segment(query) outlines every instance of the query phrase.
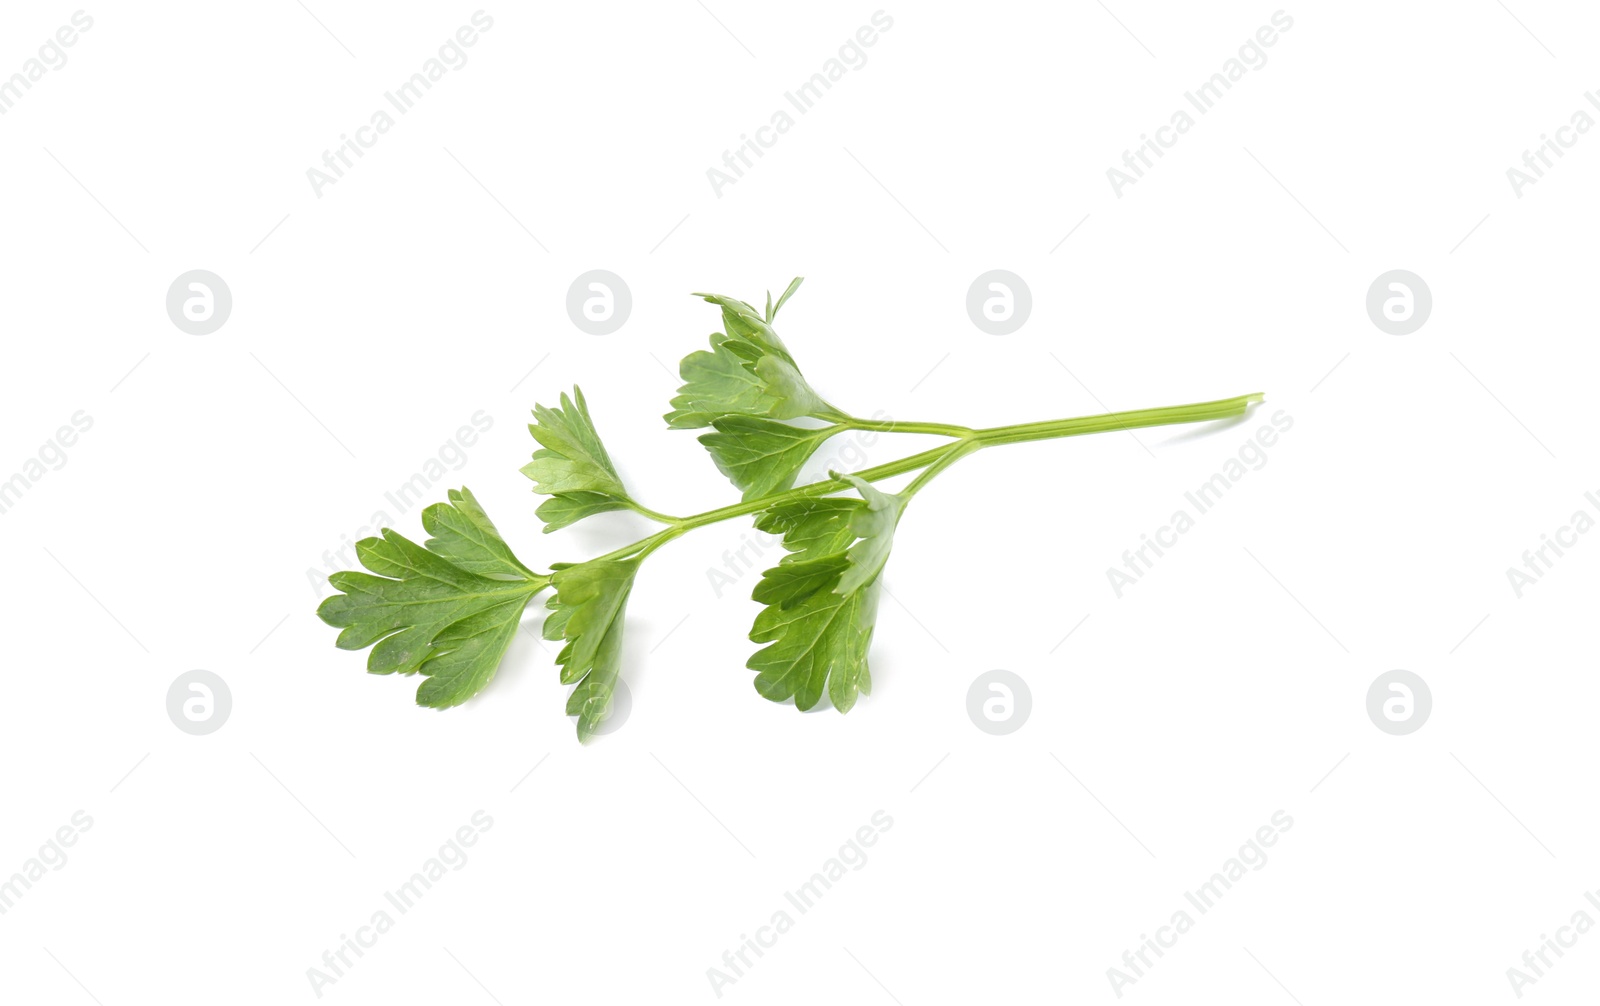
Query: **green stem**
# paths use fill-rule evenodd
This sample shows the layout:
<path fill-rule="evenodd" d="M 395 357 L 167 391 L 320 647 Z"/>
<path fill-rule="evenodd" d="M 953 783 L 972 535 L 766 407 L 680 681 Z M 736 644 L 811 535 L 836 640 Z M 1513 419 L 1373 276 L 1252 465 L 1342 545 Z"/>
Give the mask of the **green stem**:
<path fill-rule="evenodd" d="M 841 424 L 842 429 L 894 433 L 925 434 L 959 438 L 971 437 L 976 431 L 970 427 L 936 423 L 906 422 L 892 420 L 882 421 L 851 418 Z"/>
<path fill-rule="evenodd" d="M 738 503 L 681 519 L 674 524 L 650 536 L 599 557 L 595 561 L 605 561 L 630 557 L 641 550 L 652 551 L 669 541 L 697 528 L 762 511 L 780 504 L 837 493 L 848 488 L 846 483 L 829 478 L 794 489 L 755 500 Z M 914 471 L 931 465 L 955 448 L 971 442 L 958 441 L 859 472 L 857 476 L 867 481 L 879 481 Z"/>
<path fill-rule="evenodd" d="M 917 493 L 937 474 L 967 455 L 993 446 L 1144 427 L 1200 422 L 1244 415 L 1250 406 L 1264 400 L 1258 393 L 1215 401 L 974 430 L 938 424 L 876 424 L 881 427 L 896 426 L 892 432 L 936 432 L 956 438 L 953 442 L 856 473 L 857 477 L 871 483 L 926 468 L 905 490 L 906 496 Z M 684 518 L 670 518 L 640 509 L 641 513 L 669 524 L 664 530 L 591 561 L 615 560 L 648 553 L 696 528 L 752 514 L 791 502 L 834 494 L 848 488 L 844 482 L 829 478 L 808 485 Z M 864 421 L 849 420 L 850 426 Z M 877 428 L 857 425 L 858 429 Z"/>
<path fill-rule="evenodd" d="M 1015 425 L 979 430 L 976 435 L 985 447 L 1093 433 L 1126 430 L 1149 426 L 1181 424 L 1227 418 L 1243 415 L 1250 405 L 1263 401 L 1263 396 L 1257 393 L 1233 398 L 1179 406 L 1119 412 L 1087 417 Z"/>
<path fill-rule="evenodd" d="M 630 500 L 628 504 L 631 509 L 647 518 L 661 523 L 670 525 L 680 523 L 682 518 L 662 514 Z"/>
<path fill-rule="evenodd" d="M 915 479 L 910 482 L 900 495 L 908 500 L 916 494 L 943 471 L 967 455 L 983 449 L 976 437 L 964 439 L 944 449 L 943 455 L 921 472 Z"/>

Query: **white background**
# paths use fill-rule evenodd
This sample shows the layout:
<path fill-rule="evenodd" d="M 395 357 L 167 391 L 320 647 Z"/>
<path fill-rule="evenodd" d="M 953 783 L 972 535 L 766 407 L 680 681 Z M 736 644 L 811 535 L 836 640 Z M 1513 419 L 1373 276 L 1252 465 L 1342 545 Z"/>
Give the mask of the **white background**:
<path fill-rule="evenodd" d="M 472 4 L 117 3 L 0 120 L 6 393 L 0 401 L 0 478 L 10 477 L 79 409 L 95 425 L 0 521 L 7 645 L 0 876 L 16 871 L 80 808 L 94 825 L 0 921 L 0 997 L 30 1003 L 316 1002 L 307 974 L 481 808 L 495 823 L 451 874 L 322 995 L 340 1003 L 716 1002 L 707 974 L 880 809 L 894 827 L 722 997 L 761 1003 L 1115 1002 L 1107 972 L 1280 809 L 1295 823 L 1253 871 L 1123 997 L 1155 1003 L 1512 1002 L 1507 971 L 1600 888 L 1593 782 L 1595 545 L 1585 538 L 1518 600 L 1505 575 L 1600 489 L 1593 453 L 1593 230 L 1600 133 L 1587 135 L 1518 199 L 1505 172 L 1581 107 L 1593 77 L 1596 12 L 1576 3 L 1327 4 L 1287 9 L 1294 27 L 1141 181 L 1116 196 L 1105 173 L 1271 18 L 1275 7 L 1246 4 L 907 4 L 855 68 L 720 198 L 705 175 L 878 9 L 846 3 L 507 4 L 454 69 L 340 181 L 316 195 L 305 173 L 472 17 Z M 657 510 L 698 513 L 736 498 L 691 436 L 662 427 L 676 366 L 718 323 L 695 289 L 756 299 L 807 275 L 778 326 L 820 392 L 852 412 L 983 426 L 1266 392 L 1250 423 L 1010 446 L 964 461 L 917 498 L 899 529 L 874 650 L 875 692 L 848 716 L 772 705 L 751 691 L 749 575 L 719 600 L 706 575 L 749 529 L 731 522 L 675 542 L 645 565 L 630 607 L 625 677 L 635 704 L 623 729 L 580 747 L 533 606 L 494 683 L 466 707 L 440 713 L 413 705 L 414 680 L 372 677 L 314 616 L 325 559 L 382 509 L 411 537 L 420 517 L 384 503 L 478 409 L 494 426 L 429 498 L 468 484 L 527 563 L 575 561 L 635 539 L 648 525 L 616 513 L 543 537 L 525 477 L 527 409 L 579 383 L 630 486 Z M 1294 429 L 1122 599 L 1106 577 L 1279 408 Z M 634 311 L 615 335 L 582 335 L 565 314 L 567 285 L 595 267 L 626 279 Z M 1379 732 L 1364 709 L 1369 683 L 1401 667 L 1432 685 L 1432 719 L 1406 738 Z M 1026 279 L 1034 312 L 1015 335 L 984 335 L 965 314 L 967 285 L 996 267 Z M 200 267 L 227 280 L 234 313 L 214 335 L 185 335 L 164 312 L 172 279 Z M 972 679 L 1003 667 L 1030 683 L 1032 717 L 1010 737 L 981 733 L 965 713 Z M 229 682 L 234 711 L 214 735 L 180 733 L 164 709 L 172 679 L 200 667 Z M 1434 313 L 1413 335 L 1385 335 L 1366 316 L 1367 286 L 1397 267 L 1427 280 Z M 76 8 L 29 1 L 0 11 L 0 74 L 16 73 Z M 1585 935 L 1525 997 L 1574 1004 L 1600 982 L 1600 935 Z M 867 452 L 877 464 L 925 446 L 883 438 Z"/>

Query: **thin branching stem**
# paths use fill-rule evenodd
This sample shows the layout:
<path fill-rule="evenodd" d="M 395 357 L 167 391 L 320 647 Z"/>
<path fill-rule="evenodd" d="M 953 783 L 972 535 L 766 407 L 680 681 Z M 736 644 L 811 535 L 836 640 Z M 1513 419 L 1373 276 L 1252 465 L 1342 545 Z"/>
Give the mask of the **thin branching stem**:
<path fill-rule="evenodd" d="M 1250 406 L 1264 400 L 1260 393 L 1207 402 L 980 429 L 940 424 L 877 422 L 848 418 L 840 425 L 846 428 L 908 433 L 928 433 L 952 437 L 952 442 L 856 473 L 863 481 L 876 482 L 919 470 L 923 471 L 906 489 L 907 495 L 916 493 L 946 468 L 968 455 L 994 446 L 1153 426 L 1183 424 L 1243 416 Z M 643 515 L 669 525 L 656 533 L 593 560 L 606 561 L 645 555 L 694 529 L 759 512 L 791 502 L 831 495 L 851 488 L 846 482 L 831 476 L 818 482 L 683 518 L 671 518 L 636 506 Z"/>

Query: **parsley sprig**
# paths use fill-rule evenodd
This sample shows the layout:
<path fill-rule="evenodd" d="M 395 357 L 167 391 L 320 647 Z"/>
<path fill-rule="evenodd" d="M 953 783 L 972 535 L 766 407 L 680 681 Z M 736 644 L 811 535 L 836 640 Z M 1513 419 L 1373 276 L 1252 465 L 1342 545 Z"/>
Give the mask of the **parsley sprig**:
<path fill-rule="evenodd" d="M 797 277 L 774 303 L 769 292 L 764 310 L 727 296 L 698 294 L 721 309 L 724 330 L 711 336 L 710 350 L 691 353 L 679 366 L 683 382 L 665 419 L 672 429 L 710 429 L 699 437 L 717 468 L 742 492 L 741 502 L 688 517 L 667 516 L 639 503 L 615 470 L 579 389 L 561 396 L 557 409 L 535 405 L 530 431 L 538 446 L 523 472 L 546 499 L 536 510 L 547 534 L 604 512 L 630 509 L 664 526 L 645 538 L 586 562 L 554 564 L 541 574 L 517 559 L 468 489 L 455 490 L 421 515 L 430 538 L 419 546 L 391 529 L 357 543 L 357 555 L 366 570 L 334 573 L 329 581 L 338 591 L 317 610 L 324 622 L 342 629 L 337 644 L 346 649 L 370 648 L 369 672 L 422 674 L 417 703 L 441 709 L 464 702 L 490 684 L 530 600 L 551 587 L 543 636 L 565 644 L 556 658 L 580 741 L 592 737 L 608 714 L 621 672 L 626 606 L 641 565 L 653 551 L 697 528 L 751 516 L 759 529 L 781 536 L 787 555 L 763 575 L 752 596 L 762 606 L 749 636 L 759 648 L 747 663 L 760 696 L 807 710 L 827 695 L 834 708 L 847 713 L 871 687 L 869 660 L 880 583 L 899 523 L 913 498 L 946 469 L 974 452 L 1008 444 L 1241 416 L 1264 396 L 1256 394 L 1193 404 L 978 429 L 953 424 L 866 420 L 830 405 L 812 388 L 772 323 L 802 281 Z M 827 439 L 847 431 L 930 434 L 946 438 L 941 445 L 850 475 L 831 472 L 824 479 L 796 487 L 797 475 Z M 900 493 L 885 493 L 875 483 L 918 472 Z"/>

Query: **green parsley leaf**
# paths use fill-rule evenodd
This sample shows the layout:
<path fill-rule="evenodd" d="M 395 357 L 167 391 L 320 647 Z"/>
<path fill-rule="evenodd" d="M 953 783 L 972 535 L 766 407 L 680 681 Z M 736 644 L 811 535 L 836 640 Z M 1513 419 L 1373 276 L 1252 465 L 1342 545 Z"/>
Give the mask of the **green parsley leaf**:
<path fill-rule="evenodd" d="M 535 573 L 516 558 L 470 491 L 465 488 L 448 491 L 449 502 L 431 505 L 422 512 L 423 526 L 431 536 L 421 547 L 389 528 L 357 543 L 357 556 L 369 572 L 343 571 L 332 574 L 328 582 L 342 592 L 325 599 L 317 613 L 330 626 L 342 628 L 336 645 L 353 651 L 373 646 L 368 661 L 369 673 L 422 673 L 426 678 L 417 691 L 417 704 L 442 709 L 464 702 L 489 684 L 517 628 L 525 604 L 550 583 L 550 577 Z"/>
<path fill-rule="evenodd" d="M 805 499 L 771 508 L 757 515 L 756 527 L 771 534 L 782 535 L 784 548 L 794 554 L 784 556 L 784 562 L 802 562 L 844 552 L 855 539 L 850 517 L 861 507 L 861 500 L 843 497 Z"/>
<path fill-rule="evenodd" d="M 731 338 L 753 345 L 786 361 L 791 364 L 796 363 L 786 346 L 769 324 L 770 320 L 748 303 L 728 296 L 708 293 L 694 293 L 699 297 L 721 308 L 725 333 Z"/>
<path fill-rule="evenodd" d="M 620 670 L 625 608 L 643 556 L 620 560 L 596 560 L 574 565 L 557 565 L 552 579 L 557 593 L 546 603 L 551 612 L 544 624 L 544 638 L 553 641 L 568 641 L 556 658 L 563 684 L 576 684 L 565 709 L 568 715 L 578 716 L 577 733 L 580 741 L 588 740 L 608 714 Z"/>
<path fill-rule="evenodd" d="M 595 514 L 635 507 L 602 443 L 590 417 L 582 390 L 575 387 L 572 399 L 563 392 L 558 410 L 535 405 L 533 412 L 536 422 L 528 427 L 541 449 L 534 451 L 531 461 L 520 470 L 536 483 L 533 491 L 552 497 L 539 506 L 536 514 L 546 522 L 546 534 Z"/>
<path fill-rule="evenodd" d="M 876 619 L 878 580 L 890 553 L 893 535 L 907 498 L 886 494 L 854 476 L 834 476 L 856 487 L 862 499 L 831 498 L 783 504 L 762 513 L 755 524 L 760 530 L 783 535 L 783 545 L 791 552 L 774 568 L 766 571 L 752 598 L 768 606 L 758 615 L 749 637 L 753 642 L 770 644 L 753 655 L 746 666 L 757 672 L 755 688 L 763 697 L 780 702 L 792 697 L 801 711 L 814 707 L 825 688 L 834 707 L 848 713 L 861 693 L 871 693 L 868 653 Z"/>
<path fill-rule="evenodd" d="M 707 448 L 720 471 L 743 491 L 743 500 L 748 501 L 791 488 L 801 468 L 821 444 L 837 432 L 835 428 L 806 429 L 775 421 L 751 416 L 725 416 L 712 421 L 715 432 L 702 435 L 697 439 Z"/>
<path fill-rule="evenodd" d="M 724 332 L 711 335 L 711 352 L 697 351 L 681 360 L 680 375 L 685 382 L 672 402 L 673 411 L 664 417 L 673 429 L 704 428 L 723 416 L 741 415 L 790 420 L 805 416 L 834 420 L 845 418 L 844 414 L 826 403 L 807 383 L 791 354 L 768 322 L 799 285 L 797 278 L 765 318 L 755 307 L 734 298 L 711 294 L 695 294 L 722 308 Z"/>
<path fill-rule="evenodd" d="M 1262 395 L 977 429 L 941 423 L 878 422 L 855 418 L 827 404 L 807 382 L 773 324 L 803 281 L 796 277 L 777 299 L 768 289 L 763 308 L 722 295 L 697 294 L 719 308 L 723 330 L 710 335 L 710 350 L 691 353 L 679 365 L 683 381 L 665 421 L 673 428 L 705 430 L 700 439 L 718 467 L 743 493 L 744 501 L 681 518 L 658 513 L 632 498 L 595 429 L 581 389 L 560 397 L 559 408 L 534 407 L 530 431 L 538 444 L 523 472 L 545 498 L 537 509 L 548 533 L 602 512 L 629 509 L 665 527 L 585 563 L 556 565 L 539 574 L 517 559 L 470 492 L 462 488 L 421 514 L 429 537 L 420 546 L 388 528 L 356 545 L 363 570 L 336 572 L 328 580 L 340 592 L 319 605 L 319 617 L 339 629 L 338 646 L 353 650 L 369 648 L 369 672 L 421 674 L 417 703 L 438 708 L 460 704 L 489 685 L 510 644 L 527 603 L 547 587 L 555 586 L 544 624 L 545 638 L 565 642 L 556 659 L 580 742 L 595 736 L 610 715 L 619 683 L 627 604 L 643 559 L 691 530 L 755 514 L 757 528 L 780 535 L 787 554 L 761 577 L 752 595 L 762 606 L 749 635 L 760 647 L 747 661 L 758 694 L 808 711 L 827 693 L 833 707 L 847 713 L 871 687 L 869 660 L 882 578 L 899 520 L 911 496 L 966 455 L 992 447 L 1137 428 L 1228 419 L 1245 415 Z M 848 429 L 945 436 L 944 445 L 796 490 L 799 473 L 830 437 Z M 901 494 L 884 494 L 870 483 L 920 472 Z"/>
<path fill-rule="evenodd" d="M 774 306 L 771 301 L 770 290 L 768 294 L 768 308 L 765 320 L 770 324 L 784 304 L 800 286 L 803 281 L 803 277 L 795 277 Z"/>

